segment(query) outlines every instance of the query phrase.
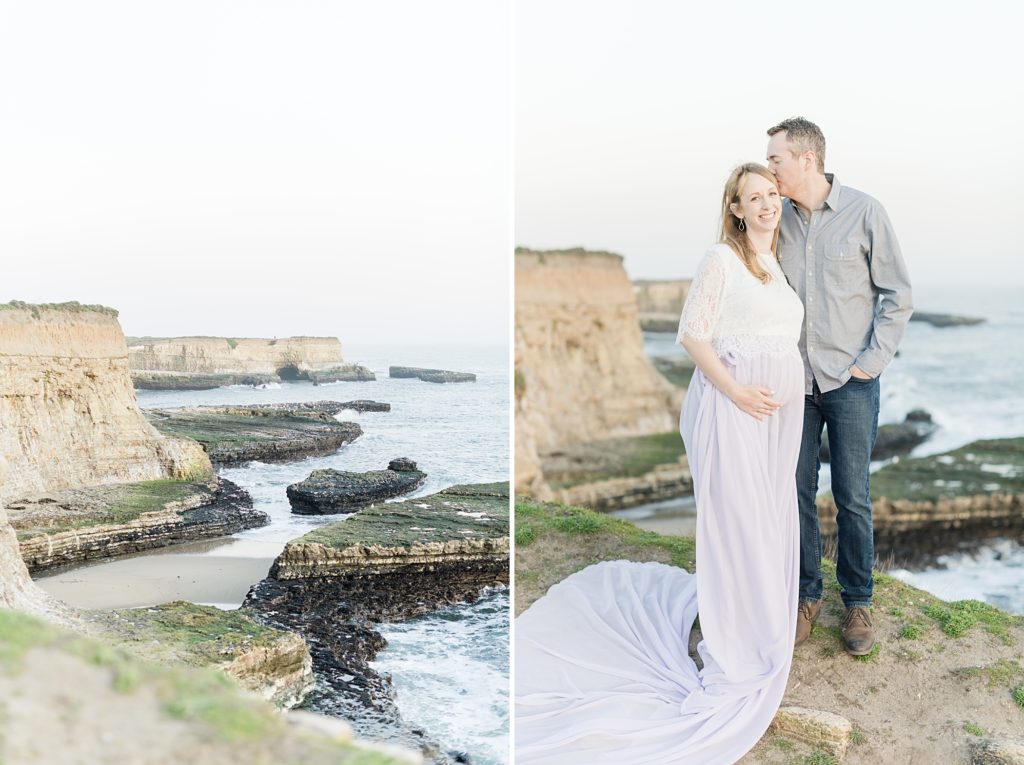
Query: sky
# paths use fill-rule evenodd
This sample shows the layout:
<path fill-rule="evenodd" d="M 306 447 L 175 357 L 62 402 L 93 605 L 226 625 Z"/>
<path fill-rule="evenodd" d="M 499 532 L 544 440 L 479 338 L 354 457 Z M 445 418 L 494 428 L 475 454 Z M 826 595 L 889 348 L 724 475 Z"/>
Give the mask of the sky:
<path fill-rule="evenodd" d="M 631 278 L 690 278 L 707 248 L 717 239 L 722 188 L 733 166 L 749 161 L 765 162 L 766 129 L 793 115 L 817 122 L 827 138 L 826 171 L 879 200 L 891 217 L 915 286 L 1024 286 L 1024 244 L 1019 234 L 1024 170 L 1024 119 L 1020 31 L 1024 26 L 1024 6 L 1013 2 L 859 3 L 686 3 L 646 0 L 518 0 L 516 4 L 515 243 L 543 250 L 579 246 L 618 252 Z"/>
<path fill-rule="evenodd" d="M 74 2 L 0 0 L 0 301 L 100 303 L 116 308 L 128 335 L 339 336 L 344 344 L 507 345 L 511 222 L 511 20 L 508 0 L 384 0 L 380 2 L 178 0 L 172 3 L 101 0 Z"/>

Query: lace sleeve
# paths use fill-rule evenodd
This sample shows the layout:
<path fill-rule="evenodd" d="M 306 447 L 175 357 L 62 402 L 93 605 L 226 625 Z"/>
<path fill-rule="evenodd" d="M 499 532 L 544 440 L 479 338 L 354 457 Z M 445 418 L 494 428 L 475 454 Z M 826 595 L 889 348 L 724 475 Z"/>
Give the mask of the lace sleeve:
<path fill-rule="evenodd" d="M 701 264 L 688 292 L 683 308 L 677 335 L 677 343 L 681 343 L 684 335 L 699 341 L 711 341 L 722 310 L 726 281 L 726 269 L 719 252 L 712 250 L 707 253 Z"/>

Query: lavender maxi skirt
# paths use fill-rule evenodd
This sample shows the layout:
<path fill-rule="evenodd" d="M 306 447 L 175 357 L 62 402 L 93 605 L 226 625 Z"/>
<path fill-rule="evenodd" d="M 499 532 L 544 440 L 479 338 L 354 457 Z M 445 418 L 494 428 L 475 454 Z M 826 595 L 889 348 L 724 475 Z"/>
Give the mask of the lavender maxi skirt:
<path fill-rule="evenodd" d="M 605 562 L 586 568 L 555 585 L 516 620 L 515 762 L 565 765 L 675 763 L 690 765 L 726 765 L 738 761 L 763 735 L 781 702 L 791 666 L 797 602 L 799 554 L 799 526 L 794 478 L 803 421 L 803 368 L 794 342 L 775 353 L 725 353 L 721 358 L 738 382 L 770 387 L 783 408 L 760 423 L 739 409 L 697 371 L 689 387 L 680 422 L 693 477 L 697 509 L 697 576 L 661 563 Z M 699 610 L 703 639 L 697 648 L 704 665 L 700 671 L 687 652 L 689 634 Z"/>

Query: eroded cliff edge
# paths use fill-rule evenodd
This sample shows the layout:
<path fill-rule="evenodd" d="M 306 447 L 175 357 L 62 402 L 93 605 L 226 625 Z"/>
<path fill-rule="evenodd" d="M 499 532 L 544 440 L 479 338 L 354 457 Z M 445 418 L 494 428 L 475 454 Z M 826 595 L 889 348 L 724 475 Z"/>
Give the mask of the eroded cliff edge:
<path fill-rule="evenodd" d="M 129 374 L 128 349 L 114 309 L 74 304 L 39 306 L 10 303 L 0 306 L 0 476 L 3 496 L 12 497 L 106 483 L 189 478 L 207 474 L 212 470 L 204 451 L 193 441 L 162 437 L 146 420 L 138 408 Z"/>
<path fill-rule="evenodd" d="M 341 342 L 335 337 L 242 338 L 208 337 L 132 337 L 127 339 L 129 350 L 129 364 L 135 386 L 139 388 L 168 389 L 202 389 L 231 384 L 257 384 L 281 380 L 307 380 L 318 382 L 372 380 L 376 378 L 370 370 L 360 365 L 343 362 Z"/>
<path fill-rule="evenodd" d="M 681 392 L 668 383 L 645 356 L 635 294 L 619 255 L 582 250 L 539 251 L 518 247 L 515 257 L 515 303 L 516 491 L 540 498 L 554 496 L 541 468 L 544 457 L 567 446 L 606 439 L 662 433 L 676 429 Z"/>

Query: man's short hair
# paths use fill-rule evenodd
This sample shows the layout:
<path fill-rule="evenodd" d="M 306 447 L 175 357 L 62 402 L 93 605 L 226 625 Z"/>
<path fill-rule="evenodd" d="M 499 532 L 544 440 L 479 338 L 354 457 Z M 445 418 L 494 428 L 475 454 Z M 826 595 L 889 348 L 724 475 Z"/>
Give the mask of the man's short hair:
<path fill-rule="evenodd" d="M 826 145 L 824 136 L 820 128 L 812 122 L 802 117 L 795 117 L 784 120 L 767 131 L 769 138 L 777 133 L 785 131 L 787 139 L 795 148 L 797 154 L 802 154 L 808 151 L 812 151 L 816 154 L 818 171 L 824 174 L 824 168 Z"/>

